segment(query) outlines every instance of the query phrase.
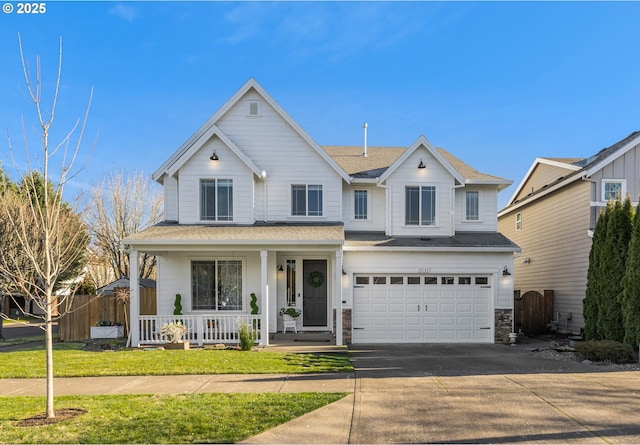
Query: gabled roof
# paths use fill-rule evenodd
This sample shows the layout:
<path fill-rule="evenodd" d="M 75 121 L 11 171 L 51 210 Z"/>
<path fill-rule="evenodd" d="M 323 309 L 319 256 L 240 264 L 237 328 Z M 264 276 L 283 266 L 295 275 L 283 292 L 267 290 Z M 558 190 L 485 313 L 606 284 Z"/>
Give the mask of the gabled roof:
<path fill-rule="evenodd" d="M 410 147 L 390 147 L 373 146 L 367 147 L 367 157 L 363 156 L 363 146 L 323 146 L 322 148 L 353 178 L 379 179 L 380 183 L 388 176 L 387 171 L 393 166 L 393 170 L 402 164 L 413 151 L 426 142 L 429 146 L 430 151 L 461 184 L 490 184 L 499 185 L 499 191 L 511 185 L 512 181 L 483 173 L 473 168 L 442 148 L 433 148 L 427 139 L 422 136 Z"/>
<path fill-rule="evenodd" d="M 349 177 L 338 165 L 293 119 L 259 84 L 254 78 L 250 78 L 247 82 L 194 133 L 168 160 L 164 162 L 160 168 L 153 173 L 152 177 L 155 181 L 162 182 L 162 176 L 171 172 L 175 172 L 200 148 L 215 134 L 219 136 L 224 134 L 218 129 L 214 129 L 216 123 L 246 94 L 252 89 L 280 115 L 298 134 L 314 150 L 346 181 L 349 182 Z M 247 164 L 258 176 L 262 173 L 258 170 L 257 172 Z M 247 163 L 248 157 L 244 156 L 243 162 Z M 236 147 L 235 149 L 242 152 Z"/>
<path fill-rule="evenodd" d="M 418 148 L 423 147 L 442 164 L 445 169 L 452 175 L 459 184 L 464 184 L 465 180 L 464 176 L 454 168 L 452 164 L 437 150 L 432 145 L 425 136 L 421 135 L 380 177 L 379 182 L 383 182 L 399 167 L 406 161 L 409 156 L 415 152 Z"/>
<path fill-rule="evenodd" d="M 525 203 L 543 196 L 580 178 L 589 178 L 606 166 L 632 149 L 640 143 L 640 131 L 635 131 L 622 140 L 612 145 L 601 150 L 595 155 L 588 158 L 537 158 L 523 178 L 518 188 L 510 199 L 508 205 L 497 214 L 500 216 L 506 212 Z M 541 163 L 558 166 L 568 170 L 569 174 L 546 186 L 543 189 L 535 190 L 526 197 L 518 201 L 514 201 L 525 184 L 535 169 L 535 167 Z"/>

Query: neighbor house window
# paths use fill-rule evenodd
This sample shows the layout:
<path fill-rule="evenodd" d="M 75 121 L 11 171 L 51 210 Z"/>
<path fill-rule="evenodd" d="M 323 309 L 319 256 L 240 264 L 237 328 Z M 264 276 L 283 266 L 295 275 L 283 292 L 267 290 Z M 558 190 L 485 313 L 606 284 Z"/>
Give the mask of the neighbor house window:
<path fill-rule="evenodd" d="M 233 181 L 230 179 L 204 179 L 200 181 L 200 219 L 203 221 L 233 221 Z"/>
<path fill-rule="evenodd" d="M 292 185 L 291 192 L 291 216 L 323 216 L 323 190 L 322 185 Z"/>
<path fill-rule="evenodd" d="M 435 225 L 436 211 L 436 188 L 433 186 L 407 186 L 405 189 L 405 225 Z"/>
<path fill-rule="evenodd" d="M 522 228 L 522 215 L 521 213 L 517 213 L 515 216 L 515 229 L 516 231 L 520 231 Z"/>
<path fill-rule="evenodd" d="M 625 198 L 626 192 L 626 182 L 619 180 L 602 180 L 602 193 L 604 201 L 617 200 L 621 200 Z"/>
<path fill-rule="evenodd" d="M 359 220 L 364 220 L 368 219 L 368 190 L 354 190 L 354 219 Z"/>
<path fill-rule="evenodd" d="M 242 260 L 211 260 L 209 261 L 192 261 L 191 265 L 192 281 L 192 309 L 197 310 L 213 310 L 217 311 L 230 310 L 242 310 Z"/>
<path fill-rule="evenodd" d="M 479 191 L 467 191 L 465 195 L 465 219 L 468 221 L 479 221 Z"/>

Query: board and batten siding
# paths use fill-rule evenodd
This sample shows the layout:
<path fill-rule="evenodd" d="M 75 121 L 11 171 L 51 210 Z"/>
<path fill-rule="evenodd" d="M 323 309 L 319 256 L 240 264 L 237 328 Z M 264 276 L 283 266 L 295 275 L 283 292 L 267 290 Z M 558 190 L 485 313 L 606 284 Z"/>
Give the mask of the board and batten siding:
<path fill-rule="evenodd" d="M 385 189 L 379 187 L 374 184 L 344 184 L 342 197 L 343 201 L 343 218 L 345 230 L 362 231 L 385 231 L 386 217 L 386 196 Z M 356 220 L 354 217 L 354 190 L 368 190 L 368 219 L 364 220 Z"/>
<path fill-rule="evenodd" d="M 157 257 L 158 267 L 157 300 L 157 314 L 162 315 L 168 315 L 173 313 L 174 307 L 175 295 L 180 294 L 182 298 L 183 314 L 193 313 L 192 306 L 191 261 L 198 260 L 229 259 L 238 259 L 243 261 L 243 312 L 250 313 L 250 293 L 256 293 L 260 302 L 260 273 L 254 273 L 260 270 L 260 255 L 258 251 L 232 252 L 217 251 L 208 253 L 204 252 L 168 252 Z M 270 267 L 275 272 L 276 266 Z M 275 266 L 275 255 L 272 262 Z"/>
<path fill-rule="evenodd" d="M 342 178 L 300 134 L 254 91 L 250 90 L 227 111 L 216 124 L 254 163 L 259 168 L 267 173 L 263 184 L 258 183 L 263 180 L 256 177 L 256 194 L 255 213 L 257 219 L 263 220 L 265 202 L 259 188 L 264 187 L 267 192 L 266 208 L 268 221 L 300 221 L 315 220 L 340 221 L 342 216 Z M 291 184 L 323 185 L 323 216 L 314 218 L 291 217 Z M 248 116 L 249 104 L 253 101 L 259 101 L 259 116 Z"/>
<path fill-rule="evenodd" d="M 513 288 L 511 279 L 502 277 L 501 272 L 506 264 L 510 269 L 513 262 L 513 253 L 505 252 L 498 253 L 482 252 L 399 252 L 345 251 L 343 260 L 344 268 L 353 274 L 374 273 L 390 275 L 397 274 L 438 275 L 446 274 L 459 275 L 485 275 L 490 276 L 490 285 L 495 288 L 494 299 L 492 305 L 494 309 L 513 309 Z M 351 308 L 353 304 L 353 284 L 346 279 L 343 282 L 343 308 Z"/>
<path fill-rule="evenodd" d="M 554 313 L 560 313 L 560 328 L 577 333 L 584 325 L 582 310 L 586 287 L 589 253 L 591 246 L 591 239 L 588 234 L 590 216 L 590 182 L 577 180 L 554 192 L 499 217 L 498 226 L 499 232 L 521 247 L 521 257 L 515 258 L 514 271 L 514 289 L 519 290 L 523 293 L 532 290 L 538 291 L 553 290 L 555 294 L 554 303 Z M 522 215 L 522 230 L 515 231 L 515 220 L 517 212 Z M 569 312 L 572 320 L 567 320 Z"/>
<path fill-rule="evenodd" d="M 220 221 L 226 224 L 230 223 L 247 224 L 253 223 L 253 173 L 219 138 L 215 136 L 206 143 L 188 160 L 182 166 L 179 170 L 179 224 L 191 224 L 200 223 L 200 179 L 233 179 L 233 221 Z M 217 162 L 209 159 L 215 149 L 219 158 Z M 207 221 L 203 223 L 216 223 Z"/>
<path fill-rule="evenodd" d="M 595 194 L 595 200 L 603 203 L 602 184 L 602 179 L 622 180 L 626 180 L 626 191 L 628 195 L 633 202 L 638 202 L 640 195 L 640 145 L 637 145 L 625 153 L 593 174 L 590 179 L 596 181 Z M 622 199 L 627 198 L 623 195 Z"/>
<path fill-rule="evenodd" d="M 454 178 L 426 149 L 420 148 L 415 151 L 403 164 L 396 169 L 386 181 L 386 185 L 390 187 L 391 227 L 387 229 L 392 236 L 449 236 L 453 233 L 451 214 L 452 198 L 454 183 Z M 436 186 L 436 225 L 405 225 L 405 186 Z M 426 169 L 418 169 L 417 167 L 421 160 L 426 164 Z"/>
<path fill-rule="evenodd" d="M 547 186 L 558 181 L 559 179 L 567 176 L 573 172 L 573 170 L 554 165 L 540 163 L 536 165 L 533 171 L 529 176 L 516 197 L 515 200 L 519 201 L 526 197 L 534 191 L 538 191 Z"/>
<path fill-rule="evenodd" d="M 497 211 L 497 186 L 490 186 L 471 185 L 464 187 L 455 189 L 455 231 L 492 232 L 497 231 L 497 221 L 496 217 Z M 479 191 L 479 221 L 466 221 L 466 191 Z"/>

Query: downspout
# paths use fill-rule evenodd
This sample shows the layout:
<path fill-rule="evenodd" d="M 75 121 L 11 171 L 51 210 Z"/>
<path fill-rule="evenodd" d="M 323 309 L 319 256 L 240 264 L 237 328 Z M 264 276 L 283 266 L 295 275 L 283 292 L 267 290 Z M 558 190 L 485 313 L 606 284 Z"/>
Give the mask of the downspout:
<path fill-rule="evenodd" d="M 260 177 L 263 181 L 263 195 L 264 193 L 263 200 L 263 222 L 267 223 L 268 217 L 268 182 L 266 178 L 267 174 L 266 175 L 266 171 L 263 170 L 260 176 Z"/>

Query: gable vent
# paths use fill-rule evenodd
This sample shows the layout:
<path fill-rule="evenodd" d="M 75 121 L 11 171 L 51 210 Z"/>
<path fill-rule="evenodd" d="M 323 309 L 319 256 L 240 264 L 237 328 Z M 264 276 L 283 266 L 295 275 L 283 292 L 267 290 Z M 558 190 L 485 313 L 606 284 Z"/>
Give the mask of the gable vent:
<path fill-rule="evenodd" d="M 251 116 L 260 116 L 260 102 L 258 101 L 249 101 L 248 106 L 248 115 Z"/>

